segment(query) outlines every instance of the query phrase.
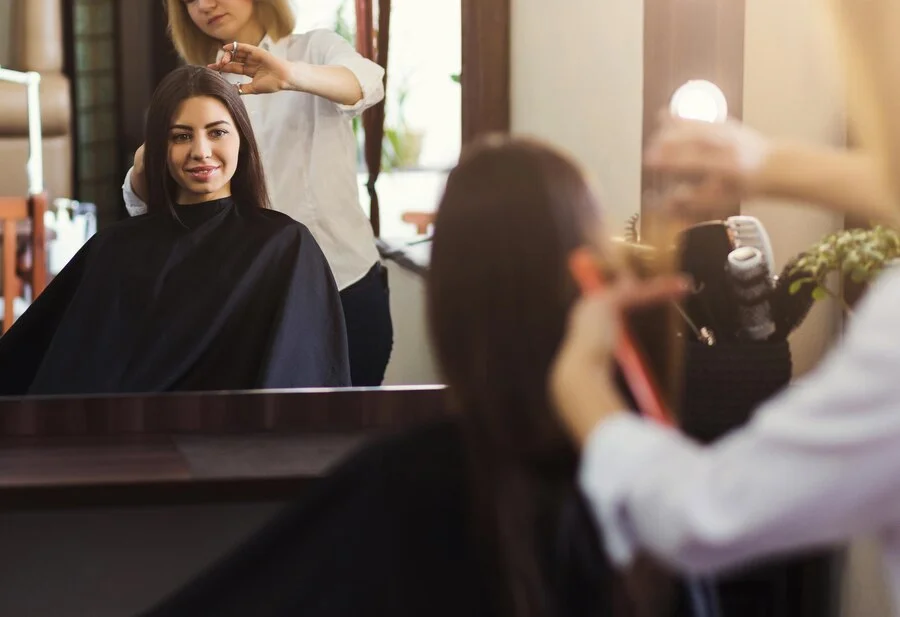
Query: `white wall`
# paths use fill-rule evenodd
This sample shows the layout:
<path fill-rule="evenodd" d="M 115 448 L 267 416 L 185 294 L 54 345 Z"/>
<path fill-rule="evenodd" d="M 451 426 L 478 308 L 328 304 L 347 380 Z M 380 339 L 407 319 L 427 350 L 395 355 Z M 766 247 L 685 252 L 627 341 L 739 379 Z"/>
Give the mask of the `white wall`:
<path fill-rule="evenodd" d="M 421 276 L 404 269 L 391 260 L 385 262 L 388 272 L 391 312 L 394 325 L 394 342 L 390 361 L 386 370 L 384 385 L 417 385 L 441 383 L 427 330 L 425 298 L 425 281 Z"/>
<path fill-rule="evenodd" d="M 643 74 L 643 0 L 565 0 L 557 2 L 546 0 L 511 0 L 511 122 L 513 132 L 531 135 L 545 139 L 573 153 L 600 182 L 603 202 L 608 210 L 608 227 L 614 235 L 622 234 L 627 217 L 640 211 Z"/>

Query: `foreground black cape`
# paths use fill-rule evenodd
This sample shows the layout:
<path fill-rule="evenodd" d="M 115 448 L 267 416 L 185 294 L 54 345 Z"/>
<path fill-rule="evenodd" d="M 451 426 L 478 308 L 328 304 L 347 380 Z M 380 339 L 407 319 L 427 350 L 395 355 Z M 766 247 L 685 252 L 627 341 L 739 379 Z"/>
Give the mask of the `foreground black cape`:
<path fill-rule="evenodd" d="M 367 447 L 318 484 L 300 501 L 203 575 L 142 617 L 454 617 L 499 616 L 490 566 L 483 564 L 471 528 L 468 476 L 461 432 L 454 423 L 447 421 L 414 430 Z M 608 617 L 612 611 L 611 575 L 586 513 L 572 510 L 567 534 L 549 534 L 540 541 L 550 556 L 544 570 L 555 578 L 556 617 Z"/>
<path fill-rule="evenodd" d="M 346 335 L 339 294 L 321 250 L 306 227 L 279 212 L 238 205 L 230 198 L 177 208 L 182 225 L 163 214 L 149 214 L 120 222 L 93 236 L 0 341 L 0 394 L 58 394 L 237 389 L 349 385 Z"/>

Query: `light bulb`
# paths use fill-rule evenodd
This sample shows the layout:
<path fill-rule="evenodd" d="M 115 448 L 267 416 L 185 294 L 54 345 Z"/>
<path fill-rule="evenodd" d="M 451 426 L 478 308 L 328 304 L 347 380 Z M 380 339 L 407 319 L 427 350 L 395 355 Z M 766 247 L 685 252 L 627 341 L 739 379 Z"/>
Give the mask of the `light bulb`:
<path fill-rule="evenodd" d="M 705 80 L 690 80 L 679 87 L 673 95 L 670 102 L 670 112 L 674 115 L 686 119 L 710 122 L 724 122 L 728 114 L 727 100 L 721 89 L 712 82 Z"/>

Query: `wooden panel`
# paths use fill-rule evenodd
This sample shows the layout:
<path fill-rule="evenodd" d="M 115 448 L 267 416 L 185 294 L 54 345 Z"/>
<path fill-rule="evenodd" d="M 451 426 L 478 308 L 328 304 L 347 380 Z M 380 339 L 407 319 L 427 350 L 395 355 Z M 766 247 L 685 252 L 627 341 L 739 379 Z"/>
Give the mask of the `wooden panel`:
<path fill-rule="evenodd" d="M 4 219 L 3 224 L 3 263 L 2 286 L 4 298 L 4 308 L 3 329 L 5 333 L 12 326 L 15 318 L 14 313 L 14 301 L 18 288 L 18 281 L 16 275 L 16 258 L 17 240 L 16 219 Z"/>
<path fill-rule="evenodd" d="M 145 436 L 137 438 L 115 440 L 93 438 L 0 440 L 0 489 L 33 486 L 73 485 L 88 486 L 96 484 L 139 483 L 154 481 L 186 480 L 191 476 L 188 466 L 171 439 L 161 436 Z"/>
<path fill-rule="evenodd" d="M 440 385 L 435 387 L 275 391 L 73 397 L 0 398 L 0 437 L 101 436 L 137 434 L 224 434 L 326 432 L 354 431 L 406 425 L 446 415 L 445 390 Z"/>
<path fill-rule="evenodd" d="M 374 435 L 371 430 L 356 433 L 336 434 L 217 436 L 173 436 L 26 438 L 0 440 L 0 507 L 29 509 L 116 506 L 140 506 L 291 499 Z"/>
<path fill-rule="evenodd" d="M 44 217 L 47 210 L 47 192 L 34 195 L 29 198 L 29 210 L 28 215 L 31 220 L 32 231 L 30 240 L 31 246 L 30 283 L 32 287 L 32 297 L 36 299 L 46 287 L 48 277 L 46 247 L 46 233 L 44 221 Z"/>
<path fill-rule="evenodd" d="M 644 69 L 643 138 L 645 145 L 656 126 L 658 113 L 667 107 L 672 94 L 684 82 L 691 79 L 706 79 L 718 85 L 727 97 L 730 116 L 740 119 L 742 115 L 743 93 L 743 63 L 745 8 L 744 0 L 645 0 L 644 19 Z M 659 187 L 654 176 L 645 172 L 642 177 L 642 192 Z M 735 204 L 734 214 L 739 213 L 739 204 Z"/>
<path fill-rule="evenodd" d="M 461 75 L 462 97 L 462 140 L 464 144 L 481 134 L 492 132 L 509 132 L 510 125 L 510 0 L 462 0 L 462 71 Z"/>
<path fill-rule="evenodd" d="M 28 217 L 28 199 L 24 197 L 0 197 L 0 219 L 24 219 Z"/>
<path fill-rule="evenodd" d="M 371 437 L 447 416 L 446 391 L 440 387 L 356 390 L 232 393 L 0 400 L 0 508 L 61 508 L 290 499 Z"/>

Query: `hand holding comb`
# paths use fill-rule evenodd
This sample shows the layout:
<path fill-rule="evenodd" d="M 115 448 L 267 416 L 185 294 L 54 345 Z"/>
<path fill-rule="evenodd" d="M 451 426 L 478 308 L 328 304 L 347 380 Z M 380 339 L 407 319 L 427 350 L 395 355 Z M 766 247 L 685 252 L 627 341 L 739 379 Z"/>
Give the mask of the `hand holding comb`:
<path fill-rule="evenodd" d="M 647 417 L 666 425 L 674 425 L 674 418 L 660 395 L 659 390 L 639 351 L 627 326 L 623 324 L 618 343 L 614 353 L 616 360 L 635 399 L 642 414 Z M 607 282 L 601 263 L 588 248 L 579 248 L 571 253 L 568 262 L 570 272 L 584 295 L 602 290 Z"/>

